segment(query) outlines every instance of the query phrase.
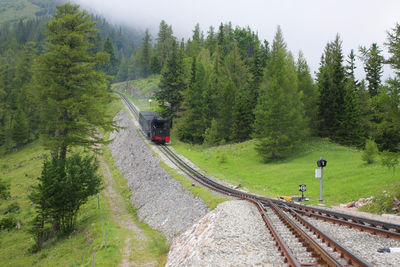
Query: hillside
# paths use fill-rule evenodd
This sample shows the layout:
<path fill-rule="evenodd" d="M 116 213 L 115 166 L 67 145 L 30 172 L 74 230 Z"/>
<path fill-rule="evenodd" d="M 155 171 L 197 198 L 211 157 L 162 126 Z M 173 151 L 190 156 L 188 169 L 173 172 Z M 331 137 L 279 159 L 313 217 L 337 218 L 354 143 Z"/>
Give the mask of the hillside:
<path fill-rule="evenodd" d="M 48 15 L 53 13 L 57 4 L 66 1 L 60 0 L 54 0 L 56 1 L 48 0 L 0 0 L 0 24 L 17 22 L 21 19 L 26 19 L 44 16 Z"/>

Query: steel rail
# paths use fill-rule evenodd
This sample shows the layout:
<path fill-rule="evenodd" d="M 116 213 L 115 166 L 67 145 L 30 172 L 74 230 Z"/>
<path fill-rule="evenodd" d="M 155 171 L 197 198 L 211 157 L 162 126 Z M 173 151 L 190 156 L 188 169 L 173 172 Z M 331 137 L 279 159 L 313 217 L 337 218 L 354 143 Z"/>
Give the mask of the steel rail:
<path fill-rule="evenodd" d="M 334 224 L 342 225 L 359 230 L 364 232 L 368 232 L 375 235 L 380 235 L 387 238 L 398 239 L 400 240 L 400 233 L 389 230 L 383 229 L 385 226 L 385 224 L 377 224 L 374 226 L 368 225 L 368 219 L 365 221 L 360 220 L 357 218 L 349 216 L 344 217 L 338 216 L 333 217 L 332 214 L 326 213 L 328 214 L 322 213 L 314 213 L 308 210 L 302 209 L 298 209 L 291 207 L 293 209 L 297 212 L 301 214 L 309 217 L 313 217 L 320 220 L 330 222 Z"/>
<path fill-rule="evenodd" d="M 319 258 L 321 262 L 319 263 L 325 264 L 329 266 L 343 266 L 334 258 L 320 245 L 313 239 L 302 229 L 286 214 L 275 204 L 272 202 L 270 202 L 269 205 L 275 212 L 282 221 L 290 228 L 294 231 L 300 240 L 302 240 L 305 245 L 315 252 L 315 256 Z"/>
<path fill-rule="evenodd" d="M 370 266 L 370 264 L 365 261 L 361 258 L 350 252 L 350 250 L 343 246 L 338 243 L 332 238 L 321 230 L 319 229 L 297 213 L 293 208 L 287 207 L 287 209 L 292 215 L 295 219 L 309 230 L 325 243 L 330 247 L 331 247 L 340 254 L 343 258 L 347 260 L 348 264 L 355 266 L 360 267 Z"/>

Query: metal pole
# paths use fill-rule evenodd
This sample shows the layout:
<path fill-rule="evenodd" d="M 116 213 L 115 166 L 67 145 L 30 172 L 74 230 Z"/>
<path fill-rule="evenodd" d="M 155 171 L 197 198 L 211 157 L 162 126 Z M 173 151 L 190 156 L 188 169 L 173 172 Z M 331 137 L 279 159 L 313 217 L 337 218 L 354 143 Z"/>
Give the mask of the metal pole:
<path fill-rule="evenodd" d="M 323 200 L 323 168 L 321 165 L 320 169 L 321 173 L 320 182 L 320 197 L 319 201 L 322 202 Z M 323 158 L 322 155 L 320 159 L 322 162 Z"/>

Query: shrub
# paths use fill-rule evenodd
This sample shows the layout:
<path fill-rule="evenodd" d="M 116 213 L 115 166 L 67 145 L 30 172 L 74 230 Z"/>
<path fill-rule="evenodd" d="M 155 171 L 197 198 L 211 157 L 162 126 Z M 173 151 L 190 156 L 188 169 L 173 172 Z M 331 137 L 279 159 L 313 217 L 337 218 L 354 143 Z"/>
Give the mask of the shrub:
<path fill-rule="evenodd" d="M 5 182 L 1 180 L 0 181 L 0 199 L 8 199 L 10 196 L 10 185 Z"/>
<path fill-rule="evenodd" d="M 101 177 L 97 174 L 98 164 L 93 156 L 82 156 L 79 154 L 75 154 L 64 160 L 56 159 L 50 160 L 45 160 L 42 171 L 41 177 L 38 178 L 39 182 L 32 192 L 30 196 L 31 201 L 36 204 L 35 207 L 37 214 L 32 223 L 32 232 L 36 241 L 37 248 L 41 248 L 45 240 L 48 233 L 48 228 L 50 224 L 55 231 L 59 230 L 64 233 L 69 233 L 74 229 L 76 217 L 80 207 L 86 202 L 90 196 L 95 195 L 101 190 Z"/>
<path fill-rule="evenodd" d="M 5 209 L 4 214 L 14 213 L 18 213 L 20 211 L 20 207 L 18 203 L 15 202 L 7 206 L 6 211 Z"/>
<path fill-rule="evenodd" d="M 0 220 L 0 231 L 7 230 L 7 231 L 11 230 L 15 228 L 17 224 L 17 220 L 13 217 L 11 215 Z"/>
<path fill-rule="evenodd" d="M 215 119 L 213 119 L 211 125 L 211 127 L 206 129 L 204 136 L 204 145 L 209 146 L 214 146 L 218 144 L 219 144 L 220 140 L 220 135 L 219 137 L 217 126 L 218 128 L 217 123 Z"/>
<path fill-rule="evenodd" d="M 386 150 L 381 153 L 381 164 L 389 169 L 392 169 L 394 173 L 395 171 L 396 165 L 400 164 L 399 163 L 399 156 L 397 153 L 388 151 L 389 150 Z"/>
<path fill-rule="evenodd" d="M 362 154 L 362 160 L 366 162 L 367 164 L 371 164 L 375 162 L 375 159 L 377 155 L 379 152 L 377 145 L 374 140 L 370 139 L 368 140 L 367 140 L 365 145 L 365 149 Z"/>

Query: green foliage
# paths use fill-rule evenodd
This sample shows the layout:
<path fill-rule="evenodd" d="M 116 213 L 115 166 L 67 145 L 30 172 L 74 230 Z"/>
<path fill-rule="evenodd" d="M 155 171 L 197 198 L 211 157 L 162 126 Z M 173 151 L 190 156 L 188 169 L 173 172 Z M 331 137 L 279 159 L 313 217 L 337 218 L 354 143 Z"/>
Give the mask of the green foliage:
<path fill-rule="evenodd" d="M 81 12 L 76 5 L 67 4 L 59 7 L 52 20 L 47 23 L 47 51 L 40 56 L 39 76 L 41 104 L 43 112 L 43 122 L 45 126 L 42 132 L 46 146 L 53 151 L 53 157 L 65 158 L 68 148 L 75 146 L 93 147 L 97 144 L 108 142 L 96 133 L 100 128 L 106 131 L 116 128 L 112 117 L 105 113 L 104 107 L 113 97 L 107 90 L 105 73 L 98 72 L 93 69 L 96 64 L 103 62 L 109 57 L 106 53 L 99 53 L 93 57 L 88 50 L 91 45 L 88 41 L 97 33 L 94 28 L 95 23 L 90 21 L 90 16 L 85 12 Z"/>
<path fill-rule="evenodd" d="M 12 132 L 12 137 L 17 147 L 19 147 L 25 144 L 26 144 L 29 139 L 29 134 L 28 121 L 24 112 L 20 109 L 18 109 L 13 123 Z"/>
<path fill-rule="evenodd" d="M 220 143 L 221 138 L 218 133 L 218 129 L 217 122 L 214 118 L 211 123 L 211 127 L 206 129 L 204 136 L 204 145 L 209 146 L 214 146 Z"/>
<path fill-rule="evenodd" d="M 109 75 L 113 76 L 117 74 L 118 68 L 118 60 L 115 54 L 115 50 L 112 43 L 110 38 L 108 36 L 104 44 L 103 51 L 104 52 L 108 54 L 109 58 L 110 59 L 101 65 L 101 69 L 108 75 Z"/>
<path fill-rule="evenodd" d="M 318 119 L 320 123 L 319 126 L 319 133 L 321 136 L 334 138 L 339 135 L 337 132 L 340 128 L 341 121 L 346 119 L 346 114 L 342 113 L 344 109 L 345 79 L 345 72 L 343 64 L 342 43 L 338 34 L 334 41 L 330 42 L 326 45 L 324 53 L 321 59 L 320 67 L 317 76 L 317 84 L 319 91 L 319 114 Z"/>
<path fill-rule="evenodd" d="M 6 207 L 6 208 L 3 214 L 18 213 L 20 212 L 20 207 L 18 203 L 16 202 L 14 202 L 12 203 Z"/>
<path fill-rule="evenodd" d="M 375 195 L 373 201 L 369 204 L 361 207 L 360 210 L 368 212 L 371 212 L 380 214 L 395 213 L 399 214 L 398 208 L 396 204 L 395 208 L 393 205 L 396 200 L 400 199 L 400 186 L 397 181 L 389 187 Z"/>
<path fill-rule="evenodd" d="M 10 196 L 10 185 L 4 181 L 0 179 L 0 199 L 3 199 L 4 200 L 9 198 Z"/>
<path fill-rule="evenodd" d="M 367 164 L 371 164 L 375 162 L 375 159 L 379 152 L 377 145 L 373 139 L 368 139 L 367 141 L 366 139 L 365 149 L 363 152 L 361 157 L 363 161 L 367 163 Z"/>
<path fill-rule="evenodd" d="M 360 51 L 362 55 L 362 59 L 364 63 L 364 70 L 366 74 L 366 79 L 368 82 L 368 90 L 371 97 L 378 95 L 380 91 L 381 82 L 381 78 L 383 71 L 384 57 L 381 55 L 382 51 L 375 42 L 373 43 L 369 49 L 364 47 L 360 47 Z"/>
<path fill-rule="evenodd" d="M 255 124 L 254 122 L 255 135 L 259 140 L 256 148 L 263 160 L 265 162 L 271 159 L 285 157 L 289 152 L 294 150 L 300 142 L 308 134 L 308 130 L 305 124 L 303 107 L 302 102 L 302 92 L 298 91 L 298 82 L 293 59 L 285 50 L 286 45 L 283 40 L 282 34 L 279 27 L 273 43 L 273 54 L 265 74 L 258 101 L 255 112 Z"/>
<path fill-rule="evenodd" d="M 161 75 L 159 87 L 160 89 L 156 92 L 155 97 L 163 111 L 161 115 L 164 117 L 171 119 L 175 118 L 177 116 L 177 112 L 182 103 L 183 99 L 183 92 L 186 88 L 186 84 L 184 78 L 183 56 L 179 50 L 177 43 L 174 41 L 172 45 L 172 49 L 171 54 L 168 58 L 166 62 Z"/>
<path fill-rule="evenodd" d="M 33 227 L 32 231 L 35 237 L 37 247 L 41 249 L 46 238 L 49 234 L 49 228 L 45 225 L 49 224 L 53 225 L 53 229 L 59 230 L 64 233 L 69 233 L 74 229 L 76 217 L 81 206 L 86 203 L 89 197 L 97 194 L 101 188 L 101 179 L 97 173 L 98 165 L 92 156 L 83 156 L 75 154 L 65 160 L 59 159 L 46 160 L 43 165 L 42 175 L 38 178 L 39 182 L 32 192 L 30 196 L 31 201 L 36 205 L 35 207 L 37 214 L 33 222 Z"/>
<path fill-rule="evenodd" d="M 17 221 L 15 217 L 11 216 L 9 216 L 2 218 L 0 221 L 0 231 L 9 231 L 15 229 L 16 225 L 17 225 Z"/>
<path fill-rule="evenodd" d="M 389 150 L 383 150 L 385 151 L 381 152 L 381 164 L 389 169 L 392 169 L 394 174 L 396 166 L 399 164 L 399 159 L 400 157 L 398 153 L 387 151 Z"/>

